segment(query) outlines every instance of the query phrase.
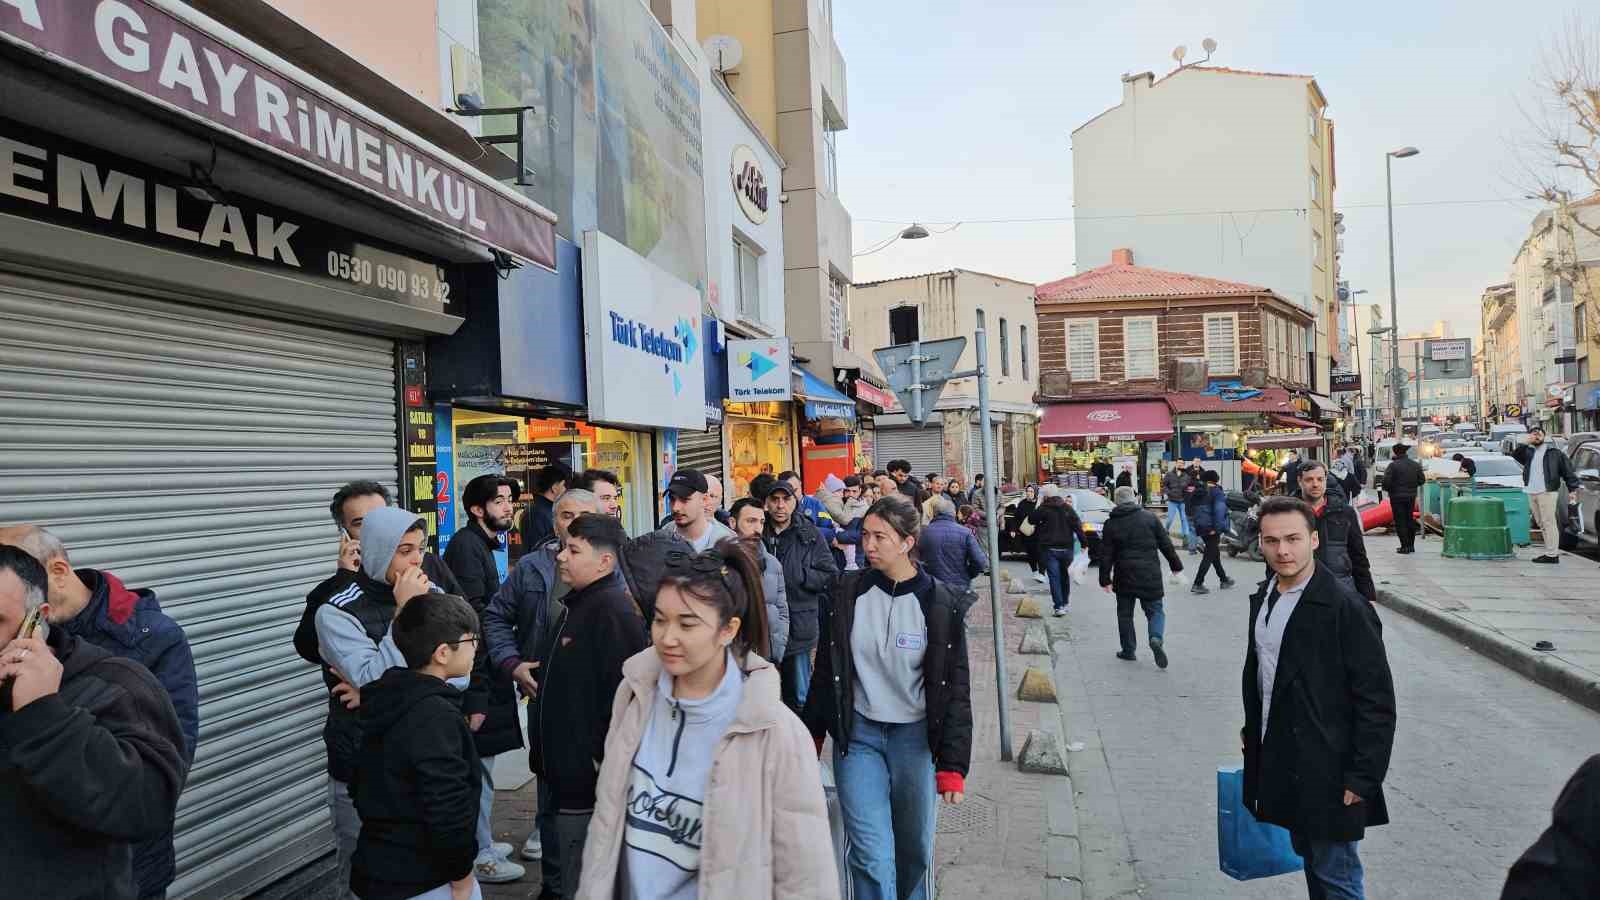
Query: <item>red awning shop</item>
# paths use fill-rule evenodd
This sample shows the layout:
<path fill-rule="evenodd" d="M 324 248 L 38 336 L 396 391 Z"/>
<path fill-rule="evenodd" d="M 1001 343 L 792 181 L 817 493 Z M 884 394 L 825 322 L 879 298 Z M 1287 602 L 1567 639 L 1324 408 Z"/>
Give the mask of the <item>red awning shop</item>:
<path fill-rule="evenodd" d="M 1098 401 L 1060 403 L 1045 405 L 1039 429 L 1039 440 L 1046 443 L 1098 444 L 1113 441 L 1152 441 L 1169 439 L 1173 433 L 1173 423 L 1167 403 L 1161 399 L 1116 402 Z"/>

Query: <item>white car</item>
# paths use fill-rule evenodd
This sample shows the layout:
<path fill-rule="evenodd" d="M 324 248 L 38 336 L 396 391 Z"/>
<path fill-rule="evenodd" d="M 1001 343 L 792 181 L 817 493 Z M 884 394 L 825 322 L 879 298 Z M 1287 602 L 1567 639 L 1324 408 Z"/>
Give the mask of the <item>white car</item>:
<path fill-rule="evenodd" d="M 1522 467 L 1515 459 L 1501 454 L 1480 453 L 1482 454 L 1462 454 L 1473 462 L 1475 469 L 1475 481 L 1480 484 L 1518 488 L 1522 487 Z M 1460 464 L 1447 457 L 1442 459 L 1429 461 L 1430 466 L 1450 467 L 1459 475 Z"/>
<path fill-rule="evenodd" d="M 1572 466 L 1579 480 L 1577 499 L 1583 526 L 1583 539 L 1590 543 L 1600 543 L 1600 441 L 1593 441 L 1580 445 L 1571 456 Z"/>

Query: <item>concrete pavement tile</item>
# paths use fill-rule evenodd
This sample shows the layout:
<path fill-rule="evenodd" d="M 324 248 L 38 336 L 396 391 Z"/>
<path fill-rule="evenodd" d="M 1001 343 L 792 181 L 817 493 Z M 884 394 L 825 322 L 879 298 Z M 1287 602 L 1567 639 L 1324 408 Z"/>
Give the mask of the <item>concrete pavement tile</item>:
<path fill-rule="evenodd" d="M 1046 883 L 1046 889 L 1045 896 L 1046 900 L 1081 900 L 1084 896 L 1082 883 L 1072 879 L 1049 879 Z"/>
<path fill-rule="evenodd" d="M 1050 878 L 1080 878 L 1082 870 L 1081 851 L 1079 841 L 1076 837 L 1052 835 L 1046 841 L 1046 876 Z"/>

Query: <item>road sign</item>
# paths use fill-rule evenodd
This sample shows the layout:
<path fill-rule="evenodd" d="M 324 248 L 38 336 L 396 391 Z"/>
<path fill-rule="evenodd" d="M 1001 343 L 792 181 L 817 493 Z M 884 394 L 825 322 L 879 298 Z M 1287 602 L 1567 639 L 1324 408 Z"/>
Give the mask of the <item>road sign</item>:
<path fill-rule="evenodd" d="M 1522 408 L 1520 404 L 1507 404 L 1505 408 L 1505 416 L 1509 418 L 1520 418 L 1522 415 Z"/>
<path fill-rule="evenodd" d="M 960 337 L 892 346 L 873 350 L 874 357 L 911 421 L 919 426 L 924 424 L 956 367 L 967 343 L 967 337 Z"/>

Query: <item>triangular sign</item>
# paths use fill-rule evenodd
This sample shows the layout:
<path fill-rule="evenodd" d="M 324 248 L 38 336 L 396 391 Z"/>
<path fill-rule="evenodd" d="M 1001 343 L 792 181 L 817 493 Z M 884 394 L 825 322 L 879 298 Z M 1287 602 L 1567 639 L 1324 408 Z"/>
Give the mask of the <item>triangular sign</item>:
<path fill-rule="evenodd" d="M 956 367 L 966 346 L 967 338 L 963 336 L 939 340 L 922 342 L 917 347 L 922 358 L 920 381 L 922 387 L 919 417 L 913 389 L 912 344 L 902 344 L 874 350 L 873 354 L 896 396 L 902 409 L 914 424 L 921 426 L 926 422 Z"/>

